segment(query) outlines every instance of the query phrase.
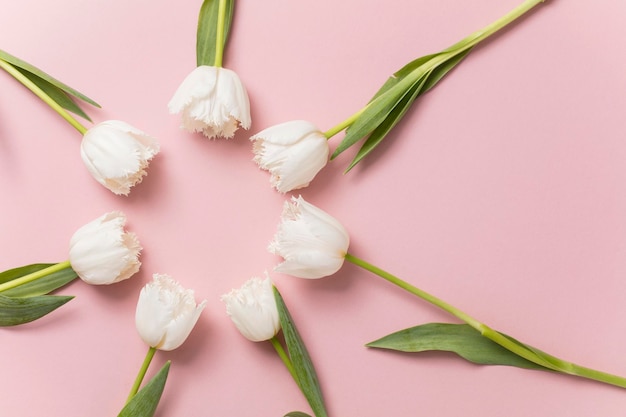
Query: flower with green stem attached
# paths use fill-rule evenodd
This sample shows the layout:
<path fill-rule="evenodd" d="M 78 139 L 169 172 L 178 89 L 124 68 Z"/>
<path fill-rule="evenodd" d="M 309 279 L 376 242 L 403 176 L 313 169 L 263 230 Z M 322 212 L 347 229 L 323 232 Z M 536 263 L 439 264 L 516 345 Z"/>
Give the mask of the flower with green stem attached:
<path fill-rule="evenodd" d="M 368 104 L 343 121 L 322 133 L 327 140 L 345 130 L 345 135 L 331 156 L 331 160 L 361 140 L 367 137 L 345 172 L 351 169 L 380 144 L 393 127 L 399 122 L 417 98 L 432 88 L 453 68 L 463 60 L 475 46 L 517 19 L 545 0 L 525 0 L 522 4 L 501 18 L 441 52 L 424 56 L 411 61 L 391 76 L 381 87 Z M 311 152 L 308 156 L 313 162 L 305 162 L 307 156 L 293 151 L 290 155 L 286 152 L 281 160 L 273 163 L 273 170 L 278 172 L 277 165 L 285 165 L 300 166 L 303 170 L 314 164 L 319 157 L 317 153 Z M 302 175 L 295 169 L 284 172 L 280 179 L 280 183 L 276 181 L 273 171 L 265 166 L 263 158 L 254 158 L 261 168 L 268 170 L 272 175 L 272 185 L 293 183 L 296 187 L 290 189 L 286 186 L 276 187 L 279 191 L 284 192 L 304 186 L 301 181 L 292 181 L 289 177 Z M 253 140 L 258 137 L 263 138 L 263 132 L 271 131 L 277 127 L 271 127 L 258 134 L 253 136 Z M 282 142 L 290 142 L 285 138 L 281 138 Z M 289 158 L 294 158 L 298 162 L 291 162 Z M 308 182 L 315 176 L 315 172 Z"/>
<path fill-rule="evenodd" d="M 149 366 L 157 350 L 170 351 L 179 347 L 188 337 L 198 320 L 206 304 L 206 299 L 199 304 L 195 302 L 193 290 L 183 288 L 180 284 L 167 275 L 163 274 L 153 274 L 153 281 L 145 285 L 141 291 L 138 299 L 135 317 L 136 327 L 141 338 L 149 347 L 148 351 L 128 397 L 129 402 L 137 393 Z"/>
<path fill-rule="evenodd" d="M 232 290 L 220 298 L 226 305 L 226 312 L 242 335 L 249 340 L 256 342 L 266 341 L 270 342 L 309 403 L 316 417 L 326 417 L 327 413 L 317 376 L 311 359 L 280 293 L 267 275 L 265 279 L 254 277 L 244 283 L 240 288 Z M 284 335 L 286 350 L 277 336 L 282 327 Z"/>
<path fill-rule="evenodd" d="M 234 5 L 233 0 L 205 0 L 201 10 L 198 29 L 198 65 L 182 82 L 167 106 L 171 114 L 182 114 L 181 127 L 190 132 L 201 132 L 208 138 L 222 137 L 232 138 L 239 127 L 249 129 L 251 124 L 249 99 L 245 88 L 238 75 L 233 71 L 223 67 L 223 56 Z M 208 47 L 211 51 L 210 56 L 202 52 Z"/>
<path fill-rule="evenodd" d="M 140 182 L 146 174 L 146 170 L 150 161 L 159 151 L 159 144 L 154 138 L 124 122 L 113 120 L 100 123 L 90 128 L 86 127 L 68 112 L 68 108 L 88 119 L 86 115 L 68 98 L 58 101 L 60 94 L 67 92 L 93 104 L 96 103 L 37 69 L 12 56 L 0 51 L 0 67 L 9 73 L 47 104 L 72 126 L 83 135 L 81 146 L 81 157 L 90 174 L 101 184 L 114 193 L 120 195 L 128 195 L 131 188 Z M 55 94 L 56 100 L 50 95 Z M 33 79 L 39 80 L 34 83 Z"/>
<path fill-rule="evenodd" d="M 344 245 L 338 250 L 337 239 L 345 230 L 338 221 L 320 209 L 306 202 L 300 197 L 287 202 L 276 234 L 270 246 L 270 251 L 284 258 L 284 262 L 274 269 L 296 277 L 311 278 L 319 278 L 333 274 L 339 269 L 345 260 L 371 272 L 406 291 L 449 313 L 466 324 L 484 337 L 513 354 L 544 369 L 582 377 L 621 387 L 626 389 L 626 378 L 591 369 L 562 360 L 516 340 L 491 328 L 458 308 L 383 270 L 349 253 L 347 236 Z M 324 259 L 320 257 L 325 257 L 327 261 L 332 258 L 335 268 L 316 270 L 311 259 Z M 312 222 L 310 213 L 314 213 L 318 221 Z"/>

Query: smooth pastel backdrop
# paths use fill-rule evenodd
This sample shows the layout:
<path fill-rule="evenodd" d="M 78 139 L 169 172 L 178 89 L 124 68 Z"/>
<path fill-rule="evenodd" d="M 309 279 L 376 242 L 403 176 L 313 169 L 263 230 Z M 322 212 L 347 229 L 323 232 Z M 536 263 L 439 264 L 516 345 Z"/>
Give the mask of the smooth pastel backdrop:
<path fill-rule="evenodd" d="M 273 124 L 302 117 L 326 130 L 358 110 L 392 72 L 416 57 L 441 50 L 506 13 L 522 0 L 239 1 L 224 65 L 237 71 L 249 90 L 254 125 L 231 140 L 211 140 L 179 130 L 179 118 L 169 115 L 166 105 L 179 83 L 195 67 L 195 30 L 201 1 L 128 0 L 4 1 L 0 11 L 0 47 L 36 65 L 100 102 L 102 109 L 86 108 L 95 122 L 119 118 L 158 137 L 162 147 L 146 178 L 127 198 L 115 196 L 91 179 L 79 156 L 80 134 L 3 71 L 0 77 L 0 269 L 66 259 L 69 238 L 78 227 L 109 210 L 123 210 L 144 246 L 142 271 L 130 280 L 110 287 L 92 287 L 78 281 L 59 291 L 77 298 L 47 317 L 23 327 L 0 329 L 1 416 L 111 417 L 121 409 L 146 349 L 133 327 L 137 294 L 154 272 L 169 273 L 209 302 L 194 332 L 180 350 L 157 353 L 151 374 L 170 358 L 172 370 L 156 416 L 281 416 L 291 410 L 311 411 L 270 345 L 245 341 L 227 317 L 219 295 L 268 270 L 284 295 L 315 362 L 331 416 L 505 416 L 509 417 L 622 416 L 626 407 L 626 390 L 565 376 L 505 367 L 477 367 L 444 352 L 415 355 L 369 350 L 362 345 L 393 331 L 432 321 L 453 321 L 449 316 L 350 264 L 333 277 L 309 281 L 271 273 L 279 259 L 266 251 L 287 197 L 270 189 L 268 175 L 253 164 L 249 135 Z M 622 0 L 549 0 L 516 24 L 477 48 L 447 79 L 421 99 L 372 157 L 345 176 L 342 172 L 355 150 L 333 161 L 301 195 L 339 219 L 351 233 L 352 252 L 437 295 L 500 330 L 558 356 L 592 367 L 626 376 L 626 29 L 626 3 Z"/>

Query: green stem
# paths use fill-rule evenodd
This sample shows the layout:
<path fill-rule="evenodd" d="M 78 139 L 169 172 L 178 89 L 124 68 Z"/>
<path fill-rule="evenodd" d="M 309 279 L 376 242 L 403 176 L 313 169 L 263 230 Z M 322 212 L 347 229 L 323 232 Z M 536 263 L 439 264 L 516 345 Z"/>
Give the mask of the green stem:
<path fill-rule="evenodd" d="M 12 65 L 4 60 L 0 59 L 0 67 L 6 71 L 40 98 L 83 135 L 87 132 L 87 128 L 85 127 L 79 122 L 68 112 L 39 87 Z"/>
<path fill-rule="evenodd" d="M 224 44 L 224 36 L 226 8 L 226 0 L 219 0 L 218 11 L 217 31 L 216 36 L 216 49 L 214 66 L 218 67 L 222 67 L 223 60 Z"/>
<path fill-rule="evenodd" d="M 333 136 L 347 128 L 352 125 L 365 110 L 366 110 L 367 106 L 366 106 L 361 109 L 337 125 L 328 130 L 324 132 L 324 136 L 328 139 L 332 138 Z"/>
<path fill-rule="evenodd" d="M 127 405 L 132 398 L 136 395 L 146 374 L 148 368 L 157 350 L 156 348 L 150 347 L 145 357 L 141 367 L 132 387 L 126 402 Z"/>
<path fill-rule="evenodd" d="M 494 330 L 453 306 L 430 294 L 371 264 L 350 254 L 346 254 L 345 259 L 360 267 L 377 275 L 393 284 L 455 316 L 476 330 L 483 336 L 525 359 L 551 370 L 578 376 L 621 387 L 626 389 L 626 378 L 584 367 L 574 364 L 544 353 L 539 354 L 533 350 L 513 341 L 501 333 Z"/>
<path fill-rule="evenodd" d="M 408 76 L 402 82 L 406 84 L 407 88 L 412 85 L 424 75 L 443 63 L 473 47 L 520 17 L 545 0 L 526 0 L 506 15 L 482 29 L 473 33 L 469 36 L 438 54 L 430 60 L 417 68 Z M 351 126 L 368 107 L 373 102 L 371 102 L 345 120 L 330 129 L 323 134 L 329 139 L 338 133 Z"/>
<path fill-rule="evenodd" d="M 58 263 L 43 269 L 37 271 L 12 280 L 4 283 L 0 284 L 0 293 L 2 292 L 39 279 L 56 272 L 60 271 L 64 269 L 71 268 L 71 265 L 69 261 L 63 261 L 65 262 Z"/>
<path fill-rule="evenodd" d="M 282 345 L 278 339 L 274 336 L 269 340 L 283 362 L 292 376 L 296 383 L 300 386 L 293 364 L 291 360 L 285 351 Z"/>

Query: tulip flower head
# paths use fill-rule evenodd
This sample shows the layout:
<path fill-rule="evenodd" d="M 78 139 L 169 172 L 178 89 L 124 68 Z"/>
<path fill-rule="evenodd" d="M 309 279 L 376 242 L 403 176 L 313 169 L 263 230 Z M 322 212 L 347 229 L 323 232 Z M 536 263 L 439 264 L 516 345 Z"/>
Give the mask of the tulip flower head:
<path fill-rule="evenodd" d="M 269 171 L 271 175 L 270 184 L 282 193 L 308 186 L 315 176 L 328 163 L 329 149 L 328 141 L 324 134 L 314 125 L 306 121 L 296 120 L 273 126 L 262 131 L 250 138 L 254 142 L 253 149 L 255 156 L 253 160 L 258 164 L 261 169 Z"/>
<path fill-rule="evenodd" d="M 240 79 L 234 71 L 221 67 L 202 65 L 194 69 L 181 84 L 168 104 L 170 113 L 182 115 L 181 127 L 190 132 L 201 132 L 208 138 L 222 137 L 229 138 L 233 137 L 239 126 L 249 129 L 251 123 L 249 98 L 246 91 Z"/>
<path fill-rule="evenodd" d="M 226 305 L 226 309 L 227 313 L 239 331 L 248 339 L 255 342 L 268 340 L 275 336 L 280 329 L 280 323 L 279 316 L 270 278 L 262 279 L 255 277 L 246 282 L 241 288 L 232 290 L 227 294 L 223 295 L 221 299 Z"/>
<path fill-rule="evenodd" d="M 90 284 L 99 285 L 115 283 L 129 278 L 139 270 L 141 264 L 138 259 L 141 248 L 140 244 L 135 234 L 124 230 L 126 218 L 122 212 L 110 212 L 88 223 L 76 231 L 70 241 L 69 260 L 72 268 L 82 280 Z"/>
<path fill-rule="evenodd" d="M 289 201 L 285 202 L 280 224 L 272 242 L 269 247 L 269 251 L 282 257 L 284 261 L 276 267 L 275 271 L 303 278 L 319 278 L 333 274 L 339 270 L 343 264 L 349 245 L 349 235 L 342 225 L 334 218 L 322 210 L 305 201 L 302 197 L 294 197 Z"/>
<path fill-rule="evenodd" d="M 136 311 L 136 326 L 142 340 L 152 348 L 167 351 L 175 349 L 181 345 L 186 339 L 195 325 L 206 304 L 206 300 L 196 305 L 193 290 L 183 288 L 180 284 L 167 275 L 163 274 L 153 274 L 153 281 L 145 285 L 140 294 Z"/>
<path fill-rule="evenodd" d="M 146 174 L 146 170 L 150 161 L 159 151 L 159 145 L 156 139 L 124 122 L 115 120 L 110 120 L 98 124 L 87 130 L 81 143 L 81 157 L 91 175 L 101 184 L 117 195 L 128 195 L 132 187 L 140 182 Z"/>

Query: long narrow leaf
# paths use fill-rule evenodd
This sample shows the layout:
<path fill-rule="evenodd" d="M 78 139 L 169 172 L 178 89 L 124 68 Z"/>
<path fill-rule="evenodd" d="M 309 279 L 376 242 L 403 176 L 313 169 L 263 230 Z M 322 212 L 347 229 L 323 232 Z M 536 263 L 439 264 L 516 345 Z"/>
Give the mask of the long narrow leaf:
<path fill-rule="evenodd" d="M 284 417 L 311 417 L 310 415 L 303 412 L 295 411 L 294 411 L 286 414 Z"/>
<path fill-rule="evenodd" d="M 49 75 L 38 68 L 4 51 L 0 50 L 0 59 L 1 59 L 20 69 L 25 71 L 54 86 L 66 93 L 96 107 L 100 107 L 100 105 L 85 95 Z"/>
<path fill-rule="evenodd" d="M 13 297 L 30 297 L 44 295 L 49 293 L 67 284 L 77 278 L 76 273 L 69 267 L 62 270 L 58 271 L 36 280 L 1 292 L 2 295 Z M 0 273 L 0 283 L 5 283 L 29 274 L 33 273 L 56 264 L 41 263 L 43 264 L 32 264 L 8 270 Z"/>
<path fill-rule="evenodd" d="M 316 417 L 326 417 L 327 414 L 317 375 L 309 354 L 278 289 L 273 287 L 281 324 L 287 347 L 288 353 L 292 362 L 299 386 L 310 405 Z"/>
<path fill-rule="evenodd" d="M 382 123 L 371 133 L 358 152 L 348 167 L 345 172 L 349 171 L 359 162 L 379 145 L 389 132 L 402 118 L 411 106 L 422 90 L 429 76 L 425 75 L 422 79 L 415 83 L 404 97 L 400 100 Z"/>
<path fill-rule="evenodd" d="M 199 15 L 197 30 L 196 53 L 198 66 L 205 65 L 213 66 L 215 62 L 217 35 L 217 26 L 218 18 L 219 0 L 204 0 Z M 224 49 L 227 43 L 234 12 L 234 0 L 227 0 L 226 5 L 226 12 L 224 28 Z"/>
<path fill-rule="evenodd" d="M 168 375 L 171 361 L 168 361 L 159 371 L 125 406 L 118 415 L 118 417 L 152 417 L 155 413 L 163 392 Z"/>
<path fill-rule="evenodd" d="M 473 363 L 484 365 L 502 365 L 530 369 L 549 370 L 549 369 L 522 358 L 483 336 L 469 325 L 460 324 L 430 323 L 399 331 L 367 344 L 368 347 L 394 350 L 405 352 L 443 351 L 452 352 Z M 509 337 L 513 342 L 524 345 Z"/>
<path fill-rule="evenodd" d="M 72 299 L 72 296 L 41 296 L 25 298 L 16 298 L 0 295 L 0 326 L 14 326 L 26 323 L 31 322 L 42 317 L 60 307 Z"/>
<path fill-rule="evenodd" d="M 345 172 L 349 171 L 374 149 L 378 146 L 395 125 L 399 122 L 417 98 L 432 88 L 453 68 L 460 63 L 471 50 L 471 48 L 456 55 L 437 66 L 412 86 L 408 93 L 400 100 L 382 123 L 376 127 L 365 141 Z M 414 71 L 418 66 L 424 64 L 433 57 L 440 54 L 434 54 L 416 60 L 408 64 L 400 70 L 392 77 L 394 81 L 388 80 L 389 87 L 408 75 L 410 71 Z"/>
<path fill-rule="evenodd" d="M 331 157 L 333 159 L 361 139 L 368 135 L 382 123 L 398 104 L 409 92 L 411 88 L 420 77 L 421 69 L 409 77 L 405 77 L 390 87 L 383 93 L 369 103 L 363 112 L 347 130 L 343 139 L 337 147 Z"/>

